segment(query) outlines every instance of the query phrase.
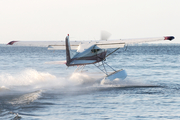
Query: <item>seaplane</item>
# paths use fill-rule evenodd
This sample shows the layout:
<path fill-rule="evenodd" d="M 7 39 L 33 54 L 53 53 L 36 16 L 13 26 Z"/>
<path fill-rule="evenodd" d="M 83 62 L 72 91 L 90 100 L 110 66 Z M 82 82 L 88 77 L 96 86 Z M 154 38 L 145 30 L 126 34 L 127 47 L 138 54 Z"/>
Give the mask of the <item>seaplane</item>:
<path fill-rule="evenodd" d="M 106 79 L 112 81 L 116 79 L 123 80 L 127 77 L 127 75 L 126 71 L 122 69 L 116 70 L 106 62 L 106 58 L 108 57 L 119 49 L 123 48 L 129 44 L 139 43 L 150 42 L 166 40 L 170 41 L 174 39 L 174 36 L 167 36 L 152 38 L 131 39 L 122 39 L 108 40 L 108 39 L 110 35 L 108 32 L 108 36 L 106 32 L 106 35 L 101 35 L 101 40 L 91 41 L 70 41 L 69 38 L 69 34 L 66 36 L 65 41 L 49 41 L 43 42 L 44 47 L 45 46 L 48 47 L 48 50 L 66 50 L 66 62 L 58 61 L 53 62 L 56 64 L 66 64 L 67 67 L 76 66 L 77 66 L 75 72 L 82 72 L 82 71 L 86 65 L 88 65 L 92 64 L 100 70 L 104 75 L 104 79 Z M 8 45 L 29 46 L 37 46 L 37 42 L 35 43 L 31 41 L 12 41 L 7 44 Z M 76 54 L 72 55 L 72 50 L 76 50 Z M 108 53 L 107 50 L 113 48 L 113 51 L 112 51 Z M 42 42 L 39 42 L 40 45 Z"/>

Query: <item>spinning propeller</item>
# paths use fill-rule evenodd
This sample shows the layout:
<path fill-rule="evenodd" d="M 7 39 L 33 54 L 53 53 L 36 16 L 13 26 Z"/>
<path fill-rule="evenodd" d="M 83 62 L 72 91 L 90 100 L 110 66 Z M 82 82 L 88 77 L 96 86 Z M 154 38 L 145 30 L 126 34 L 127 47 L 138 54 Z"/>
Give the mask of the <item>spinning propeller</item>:
<path fill-rule="evenodd" d="M 111 34 L 109 32 L 105 31 L 101 31 L 101 40 L 106 40 L 110 38 Z"/>

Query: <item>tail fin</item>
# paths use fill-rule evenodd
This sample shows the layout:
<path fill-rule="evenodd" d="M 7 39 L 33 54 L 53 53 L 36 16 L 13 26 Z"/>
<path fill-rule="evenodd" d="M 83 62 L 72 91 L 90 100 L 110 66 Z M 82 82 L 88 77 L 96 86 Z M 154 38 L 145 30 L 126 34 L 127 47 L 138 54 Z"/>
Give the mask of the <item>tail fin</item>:
<path fill-rule="evenodd" d="M 69 40 L 69 33 L 66 37 L 65 41 L 66 47 L 66 65 L 69 66 L 71 61 L 71 55 L 70 54 L 71 50 Z"/>

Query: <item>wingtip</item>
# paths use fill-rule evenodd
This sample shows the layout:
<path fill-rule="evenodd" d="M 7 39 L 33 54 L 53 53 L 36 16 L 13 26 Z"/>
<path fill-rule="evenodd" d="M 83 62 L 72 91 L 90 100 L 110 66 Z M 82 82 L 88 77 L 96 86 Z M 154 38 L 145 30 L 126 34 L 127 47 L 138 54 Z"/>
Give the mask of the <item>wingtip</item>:
<path fill-rule="evenodd" d="M 15 42 L 19 42 L 17 41 L 11 41 L 6 45 L 13 45 Z"/>
<path fill-rule="evenodd" d="M 166 36 L 165 35 L 164 40 L 169 40 L 171 41 L 176 38 L 173 36 Z"/>

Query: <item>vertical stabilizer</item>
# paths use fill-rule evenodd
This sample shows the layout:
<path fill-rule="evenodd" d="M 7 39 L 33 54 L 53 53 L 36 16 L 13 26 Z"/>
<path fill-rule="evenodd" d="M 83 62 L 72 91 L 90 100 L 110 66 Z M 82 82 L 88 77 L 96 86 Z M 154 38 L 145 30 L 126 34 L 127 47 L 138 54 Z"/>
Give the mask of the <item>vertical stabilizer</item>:
<path fill-rule="evenodd" d="M 65 40 L 66 48 L 66 64 L 68 67 L 71 61 L 71 55 L 70 54 L 71 50 L 69 40 L 69 34 L 68 34 Z"/>

